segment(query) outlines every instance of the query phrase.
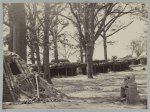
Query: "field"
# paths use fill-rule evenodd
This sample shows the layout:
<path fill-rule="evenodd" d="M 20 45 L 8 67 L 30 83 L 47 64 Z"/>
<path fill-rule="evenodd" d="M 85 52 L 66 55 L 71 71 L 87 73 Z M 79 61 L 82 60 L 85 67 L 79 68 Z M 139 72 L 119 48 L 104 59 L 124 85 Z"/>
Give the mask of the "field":
<path fill-rule="evenodd" d="M 102 73 L 95 75 L 93 79 L 88 79 L 87 76 L 83 75 L 78 75 L 73 77 L 57 78 L 53 78 L 52 80 L 54 87 L 71 97 L 71 99 L 69 100 L 65 100 L 61 102 L 50 102 L 42 103 L 24 104 L 10 105 L 9 103 L 5 103 L 3 104 L 3 108 L 10 108 L 8 109 L 15 108 L 38 108 L 61 109 L 59 108 L 68 109 L 82 109 L 93 108 L 97 109 L 104 108 L 111 108 L 138 108 L 142 109 L 146 108 L 147 90 L 147 71 L 142 69 L 144 68 L 147 69 L 146 66 L 136 65 L 138 66 L 131 66 L 132 70 L 125 71 L 121 72 L 116 72 Z M 120 91 L 121 83 L 122 83 L 125 76 L 130 74 L 134 74 L 136 79 L 138 90 L 141 100 L 141 102 L 135 105 L 130 105 L 125 102 L 121 101 L 120 100 Z"/>

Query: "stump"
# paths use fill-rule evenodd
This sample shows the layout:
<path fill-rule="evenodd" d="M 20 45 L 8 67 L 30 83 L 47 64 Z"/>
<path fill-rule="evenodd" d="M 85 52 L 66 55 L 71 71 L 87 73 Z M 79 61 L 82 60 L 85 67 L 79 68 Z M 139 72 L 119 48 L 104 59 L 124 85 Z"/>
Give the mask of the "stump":
<path fill-rule="evenodd" d="M 139 102 L 140 100 L 140 99 L 139 95 L 137 91 L 137 87 L 136 83 L 130 83 L 132 84 L 128 84 L 128 86 L 125 91 L 126 95 L 126 99 L 128 104 L 135 104 Z"/>
<path fill-rule="evenodd" d="M 126 98 L 127 103 L 130 104 L 135 104 L 139 102 L 140 101 L 140 97 L 137 90 L 137 85 L 135 81 L 135 76 L 133 75 L 129 76 L 126 76 L 122 84 L 121 89 L 121 96 L 122 98 Z"/>

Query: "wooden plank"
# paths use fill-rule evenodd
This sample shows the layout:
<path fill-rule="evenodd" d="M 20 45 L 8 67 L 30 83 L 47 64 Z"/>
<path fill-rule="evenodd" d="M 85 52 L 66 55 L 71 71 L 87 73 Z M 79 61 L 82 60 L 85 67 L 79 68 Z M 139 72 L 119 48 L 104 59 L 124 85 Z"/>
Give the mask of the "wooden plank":
<path fill-rule="evenodd" d="M 27 68 L 23 68 L 22 65 L 18 59 L 15 59 L 15 61 L 18 67 L 22 72 L 23 75 L 24 73 L 24 76 L 27 82 L 31 84 L 32 88 L 35 89 L 33 83 L 29 80 L 28 79 L 29 73 L 28 75 L 25 71 L 25 69 L 29 69 Z M 30 73 L 30 75 L 31 75 L 31 74 Z"/>
<path fill-rule="evenodd" d="M 17 100 L 16 99 L 12 88 L 11 87 L 9 82 L 10 82 L 8 79 L 8 74 L 4 71 L 6 70 L 3 70 L 4 78 L 8 87 L 13 100 L 13 102 Z"/>
<path fill-rule="evenodd" d="M 24 60 L 18 60 L 20 63 L 23 69 L 26 73 L 27 74 L 31 74 L 27 65 Z"/>
<path fill-rule="evenodd" d="M 14 84 L 13 75 L 11 71 L 11 69 L 9 65 L 9 63 L 5 63 L 5 67 L 6 73 L 9 79 L 11 85 L 14 89 Z"/>
<path fill-rule="evenodd" d="M 35 76 L 37 88 L 37 97 L 40 98 L 39 88 L 38 75 L 37 73 Z"/>
<path fill-rule="evenodd" d="M 18 63 L 18 59 L 15 59 L 15 62 L 17 66 L 21 73 L 22 74 L 24 74 L 24 71 L 21 66 L 19 62 Z"/>

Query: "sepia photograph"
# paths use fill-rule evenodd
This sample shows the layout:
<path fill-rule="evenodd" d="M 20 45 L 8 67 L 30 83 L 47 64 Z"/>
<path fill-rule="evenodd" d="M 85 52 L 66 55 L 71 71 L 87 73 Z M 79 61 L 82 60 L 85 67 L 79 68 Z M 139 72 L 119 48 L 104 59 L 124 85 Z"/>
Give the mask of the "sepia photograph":
<path fill-rule="evenodd" d="M 3 71 L 3 85 L 2 108 L 5 109 L 146 109 L 148 108 L 147 101 L 148 92 L 147 87 L 147 52 L 148 18 L 148 4 L 145 2 L 124 2 L 100 3 L 96 2 L 74 3 L 70 2 L 66 3 L 33 3 L 27 2 L 29 3 L 2 3 L 3 13 Z"/>

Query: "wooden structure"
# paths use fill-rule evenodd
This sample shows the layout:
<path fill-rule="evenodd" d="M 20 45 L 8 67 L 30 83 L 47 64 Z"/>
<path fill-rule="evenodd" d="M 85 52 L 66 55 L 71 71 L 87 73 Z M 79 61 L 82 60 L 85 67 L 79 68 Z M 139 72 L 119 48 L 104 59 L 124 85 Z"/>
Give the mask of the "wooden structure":
<path fill-rule="evenodd" d="M 32 80 L 34 80 L 34 77 L 29 70 L 28 66 L 27 65 L 24 60 L 23 60 L 17 55 L 11 52 L 4 52 L 3 70 L 3 82 L 4 80 L 3 87 L 3 101 L 5 102 L 9 101 L 13 101 L 13 102 L 18 100 L 20 96 L 20 92 L 26 95 L 27 96 L 32 97 L 36 95 L 35 90 L 36 84 L 33 83 L 36 82 Z"/>
<path fill-rule="evenodd" d="M 41 74 L 34 73 L 29 69 L 32 67 L 30 67 L 26 64 L 24 60 L 21 59 L 18 55 L 11 52 L 4 52 L 3 70 L 3 102 L 12 102 L 19 101 L 20 95 L 23 94 L 27 96 L 29 98 L 38 97 L 36 98 L 42 97 L 46 98 L 44 97 L 50 98 L 52 97 L 57 99 L 61 99 L 67 96 L 62 93 L 56 89 L 44 79 L 39 75 Z"/>

